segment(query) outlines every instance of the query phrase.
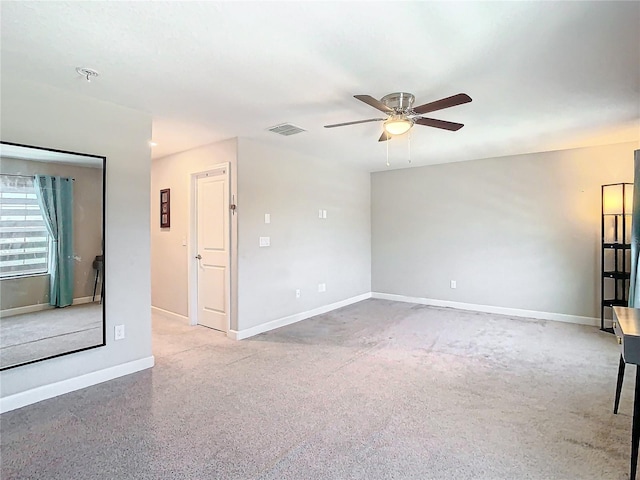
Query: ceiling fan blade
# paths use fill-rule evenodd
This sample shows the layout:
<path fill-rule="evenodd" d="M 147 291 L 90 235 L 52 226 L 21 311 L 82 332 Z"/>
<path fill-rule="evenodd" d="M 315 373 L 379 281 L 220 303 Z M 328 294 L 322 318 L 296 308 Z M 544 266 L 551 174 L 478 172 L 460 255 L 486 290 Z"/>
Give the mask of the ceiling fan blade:
<path fill-rule="evenodd" d="M 394 113 L 394 110 L 384 104 L 375 98 L 368 95 L 354 95 L 354 99 L 355 98 L 383 112 L 389 114 Z"/>
<path fill-rule="evenodd" d="M 464 124 L 429 118 L 414 118 L 413 121 L 417 124 L 448 130 L 452 131 L 456 131 L 462 128 Z"/>
<path fill-rule="evenodd" d="M 324 128 L 331 128 L 350 125 L 358 124 L 377 121 L 382 121 L 387 119 L 379 118 L 375 118 L 377 119 L 370 119 L 357 121 L 349 122 L 342 123 L 329 125 L 325 125 Z"/>
<path fill-rule="evenodd" d="M 418 114 L 422 114 L 439 110 L 459 105 L 473 101 L 467 94 L 461 93 L 440 100 L 429 103 L 413 108 L 413 111 Z"/>
<path fill-rule="evenodd" d="M 384 130 L 381 136 L 378 141 L 381 142 L 390 140 L 393 137 L 385 131 Z"/>

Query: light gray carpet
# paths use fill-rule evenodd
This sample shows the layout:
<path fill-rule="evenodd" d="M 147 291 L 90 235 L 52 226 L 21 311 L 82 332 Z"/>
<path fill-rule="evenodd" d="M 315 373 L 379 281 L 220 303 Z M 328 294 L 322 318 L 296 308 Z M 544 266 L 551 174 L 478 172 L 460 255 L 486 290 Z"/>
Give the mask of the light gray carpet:
<path fill-rule="evenodd" d="M 0 367 L 6 367 L 102 344 L 103 338 L 102 307 L 98 302 L 51 309 L 8 317 L 0 318 Z"/>
<path fill-rule="evenodd" d="M 634 368 L 628 368 L 619 415 L 611 414 L 618 358 L 616 339 L 594 328 L 553 322 L 534 321 L 378 300 L 370 300 L 237 343 L 210 329 L 183 326 L 159 316 L 154 317 L 155 368 L 1 415 L 2 479 L 492 479 L 626 479 L 628 474 Z"/>

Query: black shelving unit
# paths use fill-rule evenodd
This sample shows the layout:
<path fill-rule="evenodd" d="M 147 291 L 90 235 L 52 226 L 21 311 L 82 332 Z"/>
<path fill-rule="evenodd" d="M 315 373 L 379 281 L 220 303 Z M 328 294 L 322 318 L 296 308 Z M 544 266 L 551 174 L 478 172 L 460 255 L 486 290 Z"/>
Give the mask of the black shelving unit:
<path fill-rule="evenodd" d="M 613 315 L 611 309 L 615 306 L 627 306 L 630 279 L 631 217 L 632 210 L 631 205 L 634 184 L 628 183 L 613 184 L 603 185 L 601 195 L 602 216 L 601 229 L 602 236 L 601 317 L 601 330 L 613 333 L 612 322 Z"/>

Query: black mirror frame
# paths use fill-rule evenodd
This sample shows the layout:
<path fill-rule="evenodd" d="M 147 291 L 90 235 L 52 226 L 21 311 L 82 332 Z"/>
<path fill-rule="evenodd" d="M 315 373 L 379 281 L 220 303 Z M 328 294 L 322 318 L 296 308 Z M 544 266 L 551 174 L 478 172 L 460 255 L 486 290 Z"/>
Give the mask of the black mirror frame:
<path fill-rule="evenodd" d="M 98 159 L 102 159 L 102 231 L 103 259 L 101 299 L 102 313 L 102 343 L 100 344 L 73 350 L 17 364 L 4 367 L 0 367 L 0 371 L 4 371 L 59 357 L 106 346 L 106 303 L 105 299 L 106 283 L 106 250 L 105 246 L 106 228 L 106 156 L 76 152 L 44 147 L 23 144 L 4 141 L 0 141 L 0 145 L 7 145 L 60 153 L 89 157 Z"/>

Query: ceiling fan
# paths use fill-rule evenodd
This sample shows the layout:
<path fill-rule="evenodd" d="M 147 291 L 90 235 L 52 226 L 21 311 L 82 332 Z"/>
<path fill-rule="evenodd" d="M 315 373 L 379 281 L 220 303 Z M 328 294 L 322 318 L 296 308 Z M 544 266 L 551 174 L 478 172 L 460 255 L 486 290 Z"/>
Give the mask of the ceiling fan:
<path fill-rule="evenodd" d="M 471 102 L 473 100 L 466 94 L 462 93 L 414 107 L 415 95 L 404 92 L 390 93 L 378 100 L 368 95 L 354 95 L 355 98 L 387 114 L 387 118 L 376 118 L 343 123 L 328 125 L 324 128 L 330 128 L 379 121 L 384 121 L 383 127 L 384 131 L 378 141 L 386 141 L 396 135 L 401 135 L 408 131 L 415 124 L 456 131 L 463 127 L 463 124 L 423 117 L 427 113 Z"/>

